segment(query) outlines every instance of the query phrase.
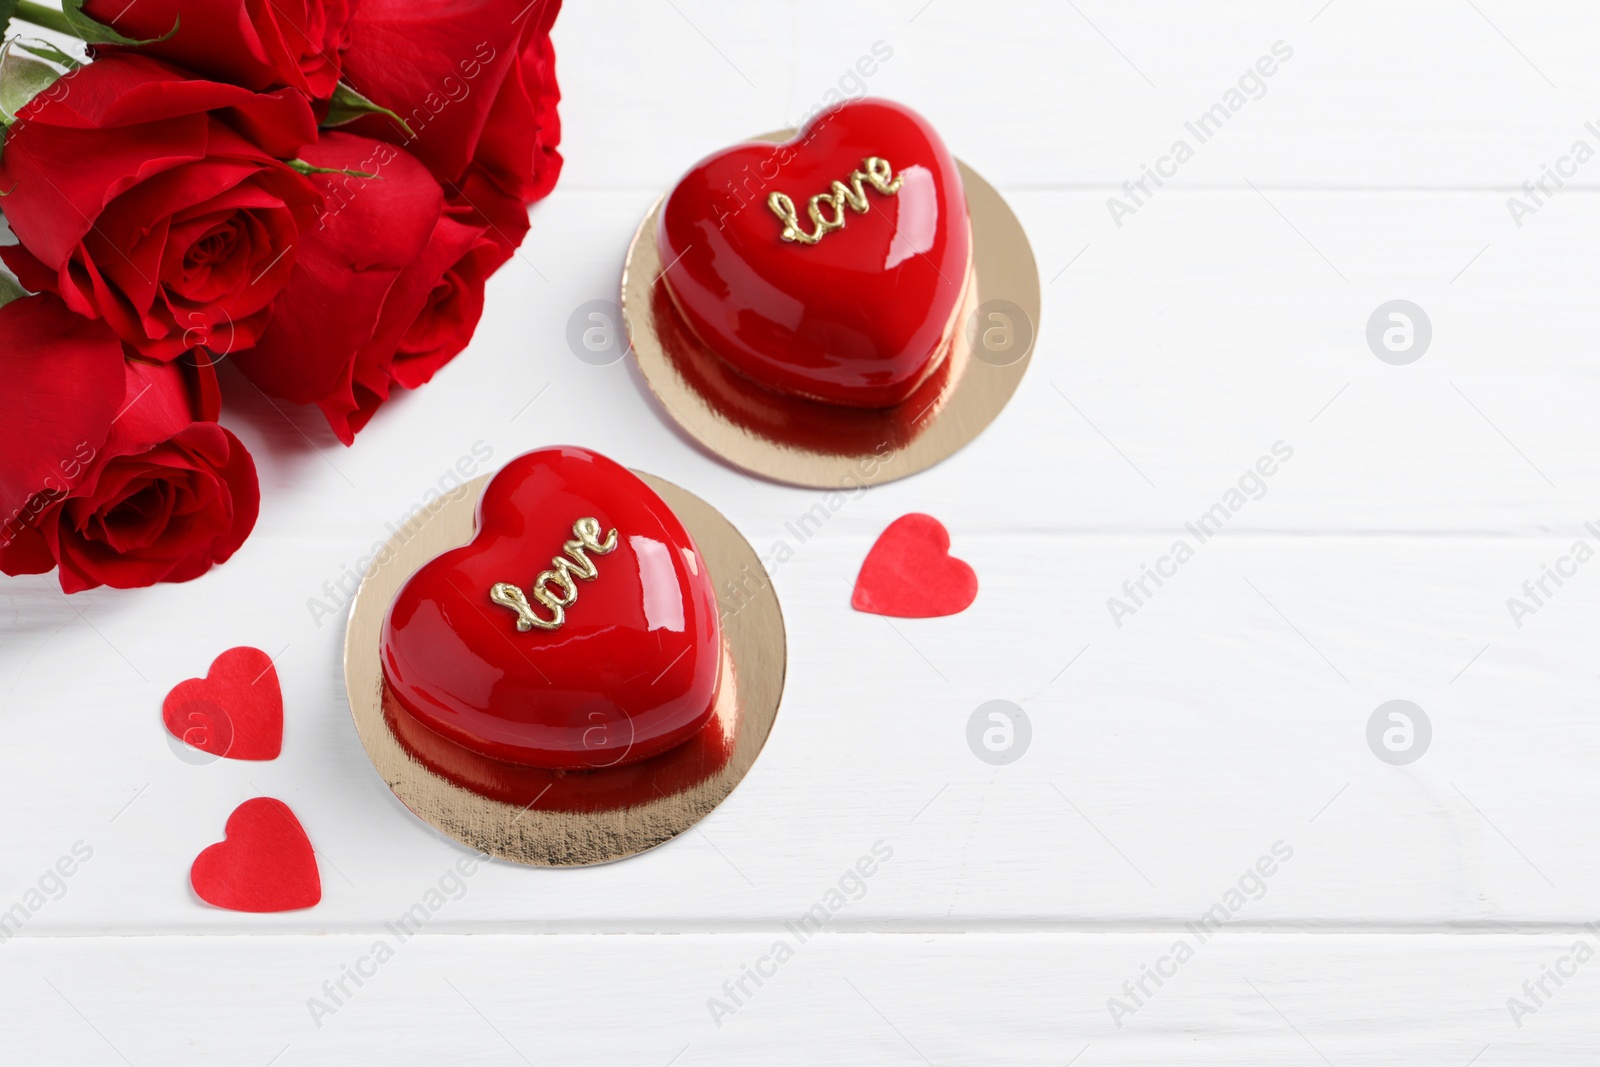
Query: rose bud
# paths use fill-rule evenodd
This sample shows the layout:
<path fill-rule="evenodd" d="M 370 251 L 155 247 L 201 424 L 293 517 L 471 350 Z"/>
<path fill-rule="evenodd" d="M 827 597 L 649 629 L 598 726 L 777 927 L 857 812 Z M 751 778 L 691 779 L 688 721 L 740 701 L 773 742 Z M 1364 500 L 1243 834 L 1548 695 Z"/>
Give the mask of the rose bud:
<path fill-rule="evenodd" d="M 69 593 L 104 585 L 122 588 L 189 580 L 230 557 L 250 532 L 258 515 L 259 495 L 254 463 L 238 440 L 215 422 L 219 404 L 214 372 L 204 358 L 161 363 L 130 356 L 106 325 L 77 317 L 54 295 L 38 295 L 12 301 L 0 309 L 0 409 L 0 570 L 13 575 L 57 571 L 61 588 Z"/>
<path fill-rule="evenodd" d="M 307 231 L 293 275 L 279 297 L 276 315 L 256 347 L 236 358 L 237 366 L 266 393 L 295 402 L 318 404 L 339 439 L 349 445 L 398 381 L 408 388 L 422 383 L 467 344 L 482 312 L 484 282 L 500 252 L 481 227 L 460 222 L 447 208 L 440 185 L 412 155 L 390 144 L 344 133 L 326 132 L 318 143 L 303 150 L 304 160 L 332 172 L 312 175 L 327 203 L 319 228 Z"/>
<path fill-rule="evenodd" d="M 340 77 L 339 52 L 348 45 L 348 23 L 355 0 L 137 0 L 85 0 L 82 13 L 126 37 L 143 41 L 139 53 L 179 65 L 208 77 L 258 91 L 290 86 L 316 101 L 329 99 Z M 102 45 L 96 51 L 113 52 Z"/>
<path fill-rule="evenodd" d="M 343 58 L 348 81 L 373 102 L 398 114 L 410 132 L 385 116 L 367 116 L 347 127 L 351 131 L 402 145 L 423 161 L 444 186 L 453 203 L 470 213 L 469 222 L 485 226 L 508 258 L 527 232 L 526 206 L 549 194 L 561 170 L 558 88 L 549 33 L 560 7 L 559 0 L 472 0 L 442 8 L 421 8 L 410 0 L 364 0 L 351 20 L 351 43 Z"/>
<path fill-rule="evenodd" d="M 0 255 L 30 290 L 56 292 L 78 314 L 105 320 L 122 339 L 145 356 L 165 361 L 201 345 L 223 354 L 253 345 L 271 314 L 271 302 L 292 271 L 302 228 L 314 226 L 321 198 L 303 175 L 283 162 L 316 137 L 315 122 L 305 97 L 287 88 L 265 96 L 238 87 L 199 80 L 144 56 L 108 55 L 68 75 L 29 102 L 7 134 L 0 167 L 6 217 L 21 244 L 0 249 Z"/>

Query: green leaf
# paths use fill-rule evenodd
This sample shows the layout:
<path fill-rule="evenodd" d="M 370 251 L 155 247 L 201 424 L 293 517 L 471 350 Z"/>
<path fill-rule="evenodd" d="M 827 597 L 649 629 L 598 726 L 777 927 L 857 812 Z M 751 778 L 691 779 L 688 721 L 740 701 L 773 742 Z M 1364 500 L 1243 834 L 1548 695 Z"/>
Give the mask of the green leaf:
<path fill-rule="evenodd" d="M 78 69 L 80 63 L 46 42 L 24 38 L 13 38 L 0 45 L 0 126 L 8 126 L 15 122 L 21 111 L 40 94 L 47 91 L 63 77 Z"/>
<path fill-rule="evenodd" d="M 0 307 L 15 300 L 24 298 L 30 295 L 12 275 L 0 267 Z"/>
<path fill-rule="evenodd" d="M 378 176 L 374 173 L 370 173 L 349 169 L 325 168 L 316 166 L 302 160 L 287 160 L 287 166 L 306 176 L 317 174 L 338 174 L 366 179 L 372 179 Z"/>
<path fill-rule="evenodd" d="M 110 27 L 91 18 L 81 11 L 85 0 L 63 0 L 62 7 L 65 20 L 75 35 L 89 44 L 103 44 L 135 47 L 162 42 L 170 39 L 178 32 L 180 21 L 176 17 L 172 29 L 161 37 L 147 40 L 129 38 Z"/>
<path fill-rule="evenodd" d="M 7 28 L 10 21 L 16 13 L 17 4 L 17 0 L 0 0 L 0 35 L 3 35 Z"/>
<path fill-rule="evenodd" d="M 383 115 L 392 120 L 409 139 L 415 139 L 415 134 L 406 122 L 395 112 L 375 103 L 341 80 L 336 86 L 334 93 L 329 102 L 328 112 L 321 124 L 323 128 L 333 128 L 348 124 L 368 115 Z"/>

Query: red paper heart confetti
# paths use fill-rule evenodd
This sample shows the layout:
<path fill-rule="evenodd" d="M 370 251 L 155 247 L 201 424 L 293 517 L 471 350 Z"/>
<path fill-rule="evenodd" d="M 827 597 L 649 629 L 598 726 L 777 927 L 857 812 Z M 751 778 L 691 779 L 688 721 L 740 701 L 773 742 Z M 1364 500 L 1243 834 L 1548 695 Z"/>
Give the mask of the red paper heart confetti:
<path fill-rule="evenodd" d="M 851 605 L 859 611 L 904 618 L 927 618 L 959 614 L 972 604 L 979 588 L 976 574 L 967 563 L 949 555 L 950 536 L 940 521 L 926 514 L 912 513 L 897 519 L 884 530 L 865 559 L 855 585 Z"/>
<path fill-rule="evenodd" d="M 243 760 L 272 760 L 281 752 L 283 725 L 283 702 L 279 679 L 270 657 L 259 649 L 243 646 L 227 650 L 215 658 L 205 678 L 191 678 L 177 684 L 163 702 L 163 722 L 173 735 L 196 749 L 221 757 Z"/>
<path fill-rule="evenodd" d="M 205 848 L 196 858 L 190 870 L 191 886 L 201 899 L 217 907 L 240 912 L 278 912 L 312 907 L 320 901 L 320 879 L 313 849 L 299 821 L 282 801 L 260 796 L 242 803 L 227 819 L 224 840 Z"/>

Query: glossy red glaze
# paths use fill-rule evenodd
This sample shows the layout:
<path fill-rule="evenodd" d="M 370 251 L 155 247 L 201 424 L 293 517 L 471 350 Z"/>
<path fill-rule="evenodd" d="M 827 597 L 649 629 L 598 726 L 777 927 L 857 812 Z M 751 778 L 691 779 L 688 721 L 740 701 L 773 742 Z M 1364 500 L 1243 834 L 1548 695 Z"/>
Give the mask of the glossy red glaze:
<path fill-rule="evenodd" d="M 484 489 L 474 541 L 435 557 L 402 585 L 386 615 L 381 642 L 382 667 L 391 696 L 422 723 L 458 744 L 496 760 L 544 768 L 597 768 L 632 763 L 664 752 L 695 734 L 710 717 L 720 679 L 721 639 L 715 592 L 705 564 L 686 529 L 657 494 L 624 467 L 584 448 L 558 447 L 525 454 L 509 462 Z M 575 521 L 594 517 L 603 531 L 617 531 L 616 548 L 589 556 L 598 573 L 592 580 L 576 580 L 577 596 L 559 629 L 518 631 L 516 611 L 490 600 L 495 583 L 512 582 L 532 594 L 535 579 L 572 538 Z"/>
<path fill-rule="evenodd" d="M 426 726 L 399 705 L 386 685 L 382 703 L 385 721 L 403 748 L 432 772 L 483 797 L 534 811 L 585 812 L 618 811 L 683 793 L 723 770 L 734 752 L 734 737 L 730 727 L 714 714 L 685 741 L 652 758 L 613 767 L 591 770 L 570 770 L 543 768 L 494 760 L 452 742 Z"/>
<path fill-rule="evenodd" d="M 708 157 L 689 171 L 670 194 L 660 217 L 658 239 L 665 283 L 679 312 L 701 341 L 739 371 L 772 389 L 843 405 L 884 408 L 904 401 L 944 356 L 968 270 L 971 241 L 965 199 L 956 163 L 932 127 L 913 111 L 888 101 L 868 99 L 843 105 L 818 117 L 788 143 L 745 143 Z M 784 224 L 767 203 L 774 191 L 789 196 L 807 233 L 815 229 L 807 210 L 810 199 L 849 179 L 868 157 L 882 157 L 903 182 L 892 196 L 864 184 L 867 211 L 838 208 L 845 224 L 812 244 L 783 240 Z"/>

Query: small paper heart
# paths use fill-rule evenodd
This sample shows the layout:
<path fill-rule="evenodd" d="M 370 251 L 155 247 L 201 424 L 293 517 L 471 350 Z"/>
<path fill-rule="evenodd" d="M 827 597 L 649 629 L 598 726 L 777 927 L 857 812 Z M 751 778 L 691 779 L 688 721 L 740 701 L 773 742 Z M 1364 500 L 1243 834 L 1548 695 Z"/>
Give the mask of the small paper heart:
<path fill-rule="evenodd" d="M 283 728 L 283 701 L 279 680 L 271 657 L 257 648 L 242 646 L 226 650 L 215 658 L 205 678 L 189 678 L 177 684 L 166 696 L 162 709 L 164 725 L 173 735 L 196 749 L 221 757 L 257 761 L 274 759 L 280 754 Z"/>
<path fill-rule="evenodd" d="M 312 907 L 320 901 L 320 880 L 313 849 L 299 821 L 282 801 L 260 796 L 242 803 L 229 817 L 225 826 L 225 839 L 204 849 L 195 859 L 190 870 L 191 886 L 201 899 L 217 907 L 240 912 L 278 912 Z"/>
<path fill-rule="evenodd" d="M 927 618 L 959 614 L 972 604 L 979 588 L 976 574 L 967 563 L 949 555 L 950 536 L 940 521 L 926 514 L 912 513 L 897 519 L 886 528 L 867 555 L 855 584 L 851 605 L 859 611 L 904 618 Z"/>

